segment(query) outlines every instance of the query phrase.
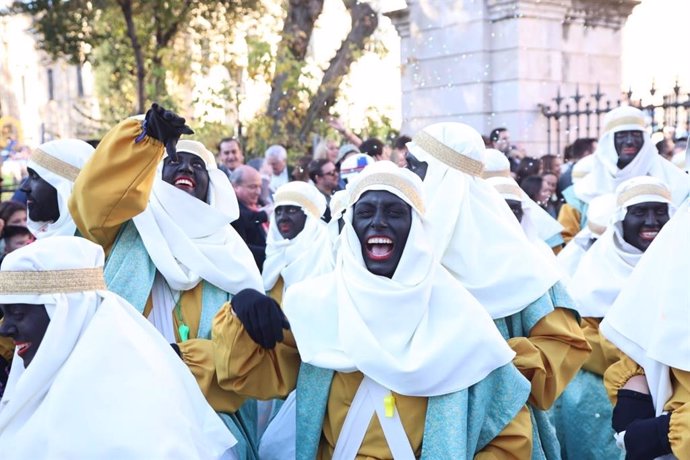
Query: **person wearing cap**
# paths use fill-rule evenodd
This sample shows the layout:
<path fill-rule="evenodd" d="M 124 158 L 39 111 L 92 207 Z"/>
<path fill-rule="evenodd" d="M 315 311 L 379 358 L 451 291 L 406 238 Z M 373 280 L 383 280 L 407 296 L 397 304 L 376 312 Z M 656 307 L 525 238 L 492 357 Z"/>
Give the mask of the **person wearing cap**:
<path fill-rule="evenodd" d="M 346 185 L 348 184 L 350 180 L 360 173 L 363 169 L 369 165 L 374 163 L 375 161 L 370 155 L 360 153 L 347 157 L 342 163 L 340 169 L 340 174 L 341 178 Z"/>
<path fill-rule="evenodd" d="M 321 219 L 326 207 L 325 198 L 314 186 L 303 182 L 291 182 L 280 187 L 275 194 L 275 207 L 270 221 L 267 239 L 266 258 L 262 274 L 265 291 L 281 305 L 284 293 L 292 284 L 331 271 L 333 267 L 331 244 L 325 222 Z"/>
<path fill-rule="evenodd" d="M 355 154 L 359 154 L 361 153 L 358 147 L 353 144 L 344 144 L 339 148 L 337 156 L 335 160 L 335 164 L 338 171 L 340 171 L 342 166 L 343 161 Z M 341 175 L 339 179 L 339 189 L 343 189 L 346 187 L 346 183 L 342 175 Z"/>
<path fill-rule="evenodd" d="M 690 322 L 687 317 L 690 310 L 690 293 L 687 279 L 690 272 L 690 202 L 686 201 L 677 211 L 643 255 L 601 323 L 600 332 L 622 352 L 622 358 L 606 370 L 604 381 L 608 395 L 614 405 L 612 425 L 616 433 L 618 445 L 626 451 L 626 458 L 641 459 L 653 458 L 674 459 L 690 459 Z"/>
<path fill-rule="evenodd" d="M 532 384 L 528 406 L 534 421 L 532 458 L 560 458 L 560 449 L 547 411 L 585 361 L 591 350 L 579 326 L 574 304 L 560 281 L 561 276 L 552 256 L 547 258 L 530 243 L 521 227 L 502 197 L 482 176 L 485 144 L 477 131 L 465 124 L 445 122 L 431 125 L 418 132 L 408 144 L 408 168 L 422 178 L 428 205 L 426 214 L 436 255 L 444 266 L 489 313 L 504 338 L 516 353 L 514 364 Z"/>
<path fill-rule="evenodd" d="M 557 256 L 560 267 L 564 270 L 568 278 L 573 276 L 584 254 L 589 250 L 592 245 L 605 231 L 615 211 L 616 205 L 616 195 L 611 193 L 598 196 L 592 199 L 587 209 L 587 222 L 584 228 L 578 232 L 570 242 Z"/>
<path fill-rule="evenodd" d="M 673 204 L 678 207 L 690 194 L 690 177 L 667 160 L 660 156 L 645 127 L 644 113 L 635 107 L 623 106 L 609 111 L 603 119 L 604 130 L 593 156 L 593 165 L 591 173 L 571 187 L 573 196 L 570 200 L 564 190 L 564 195 L 568 201 L 568 206 L 564 205 L 559 216 L 559 220 L 565 228 L 564 239 L 569 240 L 586 224 L 586 207 L 593 197 L 606 193 L 613 193 L 618 185 L 631 178 L 646 175 L 658 178 L 670 187 Z"/>
<path fill-rule="evenodd" d="M 103 139 L 75 183 L 74 192 L 70 200 L 70 209 L 81 234 L 103 247 L 107 257 L 105 275 L 108 288 L 127 300 L 152 323 L 171 344 L 191 370 L 212 407 L 220 413 L 239 441 L 243 455 L 253 456 L 253 433 L 242 432 L 243 422 L 234 418 L 245 399 L 219 388 L 215 374 L 210 337 L 212 318 L 226 301 L 243 302 L 241 293 L 246 290 L 263 291 L 263 284 L 257 267 L 247 246 L 230 224 L 239 214 L 237 199 L 227 176 L 217 168 L 213 155 L 200 142 L 179 139 L 180 135 L 193 133 L 182 118 L 154 103 L 143 121 L 131 117 L 115 126 Z"/>
<path fill-rule="evenodd" d="M 41 239 L 8 255 L 3 262 L 0 272 L 0 309 L 5 317 L 0 327 L 0 335 L 13 338 L 16 347 L 8 384 L 0 404 L 0 442 L 3 459 L 104 458 L 141 458 L 238 459 L 232 448 L 236 441 L 205 400 L 192 376 L 156 330 L 122 298 L 106 290 L 103 273 L 104 255 L 101 247 L 84 239 L 71 236 L 56 236 Z"/>
<path fill-rule="evenodd" d="M 296 387 L 297 439 L 296 458 L 453 459 L 528 458 L 531 452 L 529 414 L 524 405 L 529 393 L 529 384 L 511 364 L 513 354 L 479 303 L 435 259 L 424 221 L 425 205 L 420 178 L 390 162 L 379 162 L 365 169 L 351 186 L 338 260 L 334 272 L 292 285 L 285 294 L 283 307 L 291 329 L 273 332 L 276 342 L 269 347 L 250 347 L 257 330 L 250 315 L 224 308 L 215 319 L 214 332 L 216 355 L 225 365 L 221 384 L 262 399 L 284 395 Z M 260 314 L 275 315 L 281 313 L 276 305 Z M 287 358 L 286 351 L 296 346 L 300 355 Z"/>
<path fill-rule="evenodd" d="M 541 250 L 547 253 L 552 251 L 557 254 L 561 249 L 563 241 L 561 234 L 563 227 L 540 206 L 528 197 L 511 176 L 509 161 L 503 153 L 495 149 L 486 149 L 484 153 L 484 171 L 482 175 L 503 197 L 520 223 L 529 240 Z"/>
<path fill-rule="evenodd" d="M 42 144 L 32 152 L 27 164 L 28 177 L 21 187 L 27 196 L 27 207 L 28 213 L 27 226 L 37 238 L 59 235 L 74 236 L 77 229 L 68 208 L 68 201 L 71 195 L 74 183 L 80 171 L 86 162 L 94 152 L 94 148 L 86 142 L 75 139 L 63 139 L 52 141 Z"/>
<path fill-rule="evenodd" d="M 616 190 L 616 210 L 611 224 L 583 257 L 568 286 L 582 318 L 582 328 L 593 351 L 581 370 L 564 392 L 554 413 L 559 437 L 563 450 L 571 458 L 617 458 L 619 454 L 610 424 L 612 409 L 607 397 L 602 378 L 606 369 L 619 359 L 619 352 L 611 343 L 601 337 L 599 330 L 600 323 L 621 291 L 632 271 L 656 236 L 668 221 L 672 198 L 669 188 L 658 178 L 643 176 L 623 181 Z"/>
<path fill-rule="evenodd" d="M 574 190 L 575 185 L 592 171 L 596 158 L 592 155 L 588 155 L 577 161 L 571 168 L 571 180 L 573 185 L 565 189 L 562 193 L 565 202 L 561 207 L 557 219 L 563 226 L 562 236 L 566 246 L 579 231 L 585 227 L 587 221 L 586 210 L 584 215 L 575 209 L 582 207 L 581 202 L 576 196 Z"/>

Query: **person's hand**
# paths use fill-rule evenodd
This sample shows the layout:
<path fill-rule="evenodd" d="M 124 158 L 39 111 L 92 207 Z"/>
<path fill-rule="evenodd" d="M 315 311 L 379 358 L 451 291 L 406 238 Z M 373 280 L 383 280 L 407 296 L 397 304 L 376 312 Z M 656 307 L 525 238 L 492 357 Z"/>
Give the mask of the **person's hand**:
<path fill-rule="evenodd" d="M 641 460 L 652 459 L 672 453 L 669 437 L 670 414 L 664 414 L 659 417 L 637 420 L 629 425 L 625 432 L 624 439 L 627 460 Z"/>
<path fill-rule="evenodd" d="M 177 161 L 176 145 L 179 139 L 182 134 L 194 134 L 193 130 L 185 124 L 186 120 L 175 113 L 155 103 L 154 102 L 146 114 L 144 124 L 144 130 L 146 134 L 158 140 L 164 144 L 167 152 L 171 159 Z"/>
<path fill-rule="evenodd" d="M 344 125 L 340 119 L 335 117 L 328 117 L 327 121 L 329 126 L 334 129 L 338 132 L 342 134 L 344 134 L 346 130 L 345 126 Z"/>
<path fill-rule="evenodd" d="M 257 344 L 266 349 L 271 349 L 275 347 L 276 343 L 283 340 L 283 329 L 289 329 L 289 323 L 276 301 L 269 297 L 253 289 L 244 289 L 236 294 L 231 300 L 232 310 L 237 317 L 241 322 L 249 335 Z"/>
<path fill-rule="evenodd" d="M 651 395 L 625 389 L 618 390 L 618 397 L 616 405 L 613 410 L 612 419 L 612 427 L 617 432 L 625 431 L 630 424 L 636 420 L 641 419 L 653 418 L 655 415 L 655 411 Z"/>

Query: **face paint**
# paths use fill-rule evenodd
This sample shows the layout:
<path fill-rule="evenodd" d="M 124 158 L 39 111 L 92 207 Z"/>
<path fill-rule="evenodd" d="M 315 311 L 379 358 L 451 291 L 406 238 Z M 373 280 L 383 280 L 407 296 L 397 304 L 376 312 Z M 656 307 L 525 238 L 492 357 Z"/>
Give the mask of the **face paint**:
<path fill-rule="evenodd" d="M 32 304 L 0 304 L 0 309 L 3 314 L 3 320 L 0 326 L 0 336 L 8 337 L 12 339 L 15 345 L 18 355 L 22 358 L 26 369 L 31 362 L 40 346 L 43 338 L 48 327 L 50 320 L 44 306 Z"/>
<path fill-rule="evenodd" d="M 304 228 L 306 220 L 306 215 L 302 209 L 298 206 L 286 205 L 275 207 L 275 218 L 278 230 L 283 238 L 286 239 L 291 240 L 299 234 Z"/>
<path fill-rule="evenodd" d="M 201 158 L 193 154 L 186 152 L 177 152 L 178 156 L 178 161 L 174 161 L 169 156 L 165 158 L 162 173 L 162 179 L 166 182 L 206 203 L 209 184 L 209 175 L 204 162 Z"/>
<path fill-rule="evenodd" d="M 626 242 L 644 252 L 655 238 L 661 229 L 669 220 L 668 205 L 665 203 L 651 202 L 646 202 L 628 206 L 624 220 L 622 221 L 623 237 Z"/>
<path fill-rule="evenodd" d="M 517 200 L 507 199 L 505 200 L 513 213 L 520 223 L 524 215 L 524 212 L 522 206 L 522 202 Z"/>
<path fill-rule="evenodd" d="M 407 166 L 408 169 L 413 172 L 423 180 L 426 175 L 428 167 L 428 163 L 423 161 L 418 160 L 413 154 L 408 151 L 406 156 Z"/>
<path fill-rule="evenodd" d="M 373 274 L 391 278 L 395 272 L 406 244 L 412 222 L 412 215 L 411 206 L 401 199 L 390 192 L 382 191 L 369 191 L 364 193 L 354 205 L 353 226 L 361 245 L 361 249 L 366 268 Z"/>
<path fill-rule="evenodd" d="M 618 157 L 617 167 L 621 169 L 630 164 L 641 149 L 644 143 L 644 139 L 643 132 L 639 130 L 628 130 L 614 133 L 614 144 Z"/>
<path fill-rule="evenodd" d="M 26 193 L 28 214 L 31 219 L 36 222 L 56 222 L 60 216 L 58 203 L 57 190 L 50 184 L 42 178 L 32 169 L 28 168 L 29 176 L 20 189 Z"/>

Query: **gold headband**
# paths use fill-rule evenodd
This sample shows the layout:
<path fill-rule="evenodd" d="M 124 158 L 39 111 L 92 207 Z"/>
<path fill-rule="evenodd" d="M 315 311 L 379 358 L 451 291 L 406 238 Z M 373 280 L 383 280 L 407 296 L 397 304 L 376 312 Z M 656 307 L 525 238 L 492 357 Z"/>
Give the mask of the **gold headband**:
<path fill-rule="evenodd" d="M 616 119 L 615 119 L 608 123 L 605 128 L 604 132 L 608 132 L 615 128 L 619 126 L 626 125 L 636 125 L 643 129 L 645 127 L 644 118 L 637 116 L 628 116 Z"/>
<path fill-rule="evenodd" d="M 0 271 L 0 294 L 47 294 L 80 292 L 106 289 L 102 267 L 94 268 L 45 271 Z"/>
<path fill-rule="evenodd" d="M 419 146 L 438 160 L 451 167 L 473 176 L 477 177 L 481 177 L 485 165 L 480 161 L 471 158 L 458 152 L 444 144 L 426 132 L 420 131 L 413 139 L 413 143 Z"/>
<path fill-rule="evenodd" d="M 519 186 L 511 184 L 492 184 L 497 191 L 501 194 L 504 195 L 504 194 L 515 195 L 521 198 L 523 193 L 521 188 Z"/>
<path fill-rule="evenodd" d="M 406 180 L 397 175 L 386 172 L 378 172 L 362 177 L 356 182 L 350 196 L 351 196 L 350 204 L 354 204 L 353 198 L 359 198 L 366 188 L 378 185 L 389 185 L 402 193 L 417 210 L 422 215 L 425 211 L 424 204 L 420 196 L 413 186 L 409 184 Z"/>
<path fill-rule="evenodd" d="M 595 223 L 590 220 L 588 220 L 586 225 L 592 232 L 598 235 L 599 235 L 603 234 L 606 229 L 606 227 Z"/>
<path fill-rule="evenodd" d="M 660 185 L 652 184 L 642 184 L 631 188 L 622 192 L 617 198 L 617 206 L 622 206 L 629 200 L 637 196 L 644 195 L 656 195 L 666 199 L 666 200 L 671 201 L 671 195 L 668 189 Z"/>
<path fill-rule="evenodd" d="M 33 152 L 29 160 L 68 180 L 74 182 L 79 174 L 80 169 L 43 151 L 38 148 L 33 151 Z"/>
<path fill-rule="evenodd" d="M 281 204 L 286 205 L 291 202 L 297 203 L 314 217 L 318 219 L 322 217 L 317 206 L 303 195 L 297 192 L 291 191 L 278 191 L 274 197 L 274 206 L 278 208 Z"/>
<path fill-rule="evenodd" d="M 495 177 L 512 177 L 510 171 L 508 170 L 488 171 L 484 170 L 482 174 L 482 178 L 487 179 Z"/>

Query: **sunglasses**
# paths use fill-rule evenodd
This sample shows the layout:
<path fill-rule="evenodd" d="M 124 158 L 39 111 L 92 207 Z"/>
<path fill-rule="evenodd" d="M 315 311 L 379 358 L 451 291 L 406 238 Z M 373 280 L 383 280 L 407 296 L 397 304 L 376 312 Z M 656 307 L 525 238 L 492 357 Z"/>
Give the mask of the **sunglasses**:
<path fill-rule="evenodd" d="M 328 172 L 320 174 L 323 176 L 327 175 L 333 177 L 337 176 L 337 174 L 338 174 L 336 170 L 335 170 Z"/>

